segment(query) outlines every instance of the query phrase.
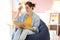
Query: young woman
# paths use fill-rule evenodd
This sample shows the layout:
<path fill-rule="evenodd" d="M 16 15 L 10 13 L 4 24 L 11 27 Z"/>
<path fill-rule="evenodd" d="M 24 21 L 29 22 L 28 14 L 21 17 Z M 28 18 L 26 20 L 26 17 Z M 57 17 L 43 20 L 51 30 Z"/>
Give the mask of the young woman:
<path fill-rule="evenodd" d="M 33 12 L 33 10 L 35 6 L 36 5 L 31 2 L 29 1 L 25 3 L 25 8 L 27 13 L 22 13 L 22 15 L 17 17 L 14 21 L 17 22 L 21 22 L 21 25 L 20 26 L 16 25 L 15 24 L 16 28 L 15 26 L 15 31 L 14 31 L 12 36 L 12 40 L 25 40 L 27 36 L 27 35 L 34 34 L 36 33 L 34 32 L 39 32 L 38 27 L 40 23 L 40 17 Z M 21 11 L 22 6 L 18 9 Z"/>

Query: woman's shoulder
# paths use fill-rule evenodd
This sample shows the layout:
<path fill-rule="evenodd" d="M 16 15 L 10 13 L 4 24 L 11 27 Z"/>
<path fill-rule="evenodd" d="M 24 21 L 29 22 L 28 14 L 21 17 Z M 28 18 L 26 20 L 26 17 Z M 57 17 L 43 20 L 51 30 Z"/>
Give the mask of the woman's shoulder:
<path fill-rule="evenodd" d="M 33 16 L 36 18 L 40 18 L 38 14 L 37 16 L 37 13 L 33 13 Z"/>

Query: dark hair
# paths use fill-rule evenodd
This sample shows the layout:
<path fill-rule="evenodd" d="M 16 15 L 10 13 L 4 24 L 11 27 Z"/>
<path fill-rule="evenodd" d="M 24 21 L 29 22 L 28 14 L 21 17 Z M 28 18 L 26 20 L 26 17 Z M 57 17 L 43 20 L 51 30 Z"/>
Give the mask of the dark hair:
<path fill-rule="evenodd" d="M 26 5 L 27 4 L 30 8 L 31 6 L 33 10 L 35 6 L 35 4 L 31 3 L 33 2 L 28 1 L 24 4 Z"/>

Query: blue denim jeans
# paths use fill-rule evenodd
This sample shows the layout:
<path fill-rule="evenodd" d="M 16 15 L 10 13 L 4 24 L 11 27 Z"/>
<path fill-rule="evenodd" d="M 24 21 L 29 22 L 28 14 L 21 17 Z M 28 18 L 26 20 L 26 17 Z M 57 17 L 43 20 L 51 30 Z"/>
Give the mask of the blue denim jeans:
<path fill-rule="evenodd" d="M 23 29 L 19 28 L 15 34 L 13 40 L 25 40 L 27 36 L 27 35 L 34 34 L 34 32 L 30 30 L 26 29 Z"/>

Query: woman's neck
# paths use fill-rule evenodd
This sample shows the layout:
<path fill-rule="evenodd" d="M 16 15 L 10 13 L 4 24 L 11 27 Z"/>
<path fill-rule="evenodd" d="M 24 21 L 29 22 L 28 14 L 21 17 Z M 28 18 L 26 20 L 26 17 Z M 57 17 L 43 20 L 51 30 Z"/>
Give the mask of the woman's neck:
<path fill-rule="evenodd" d="M 32 17 L 32 12 L 29 12 L 28 15 L 30 17 Z"/>

